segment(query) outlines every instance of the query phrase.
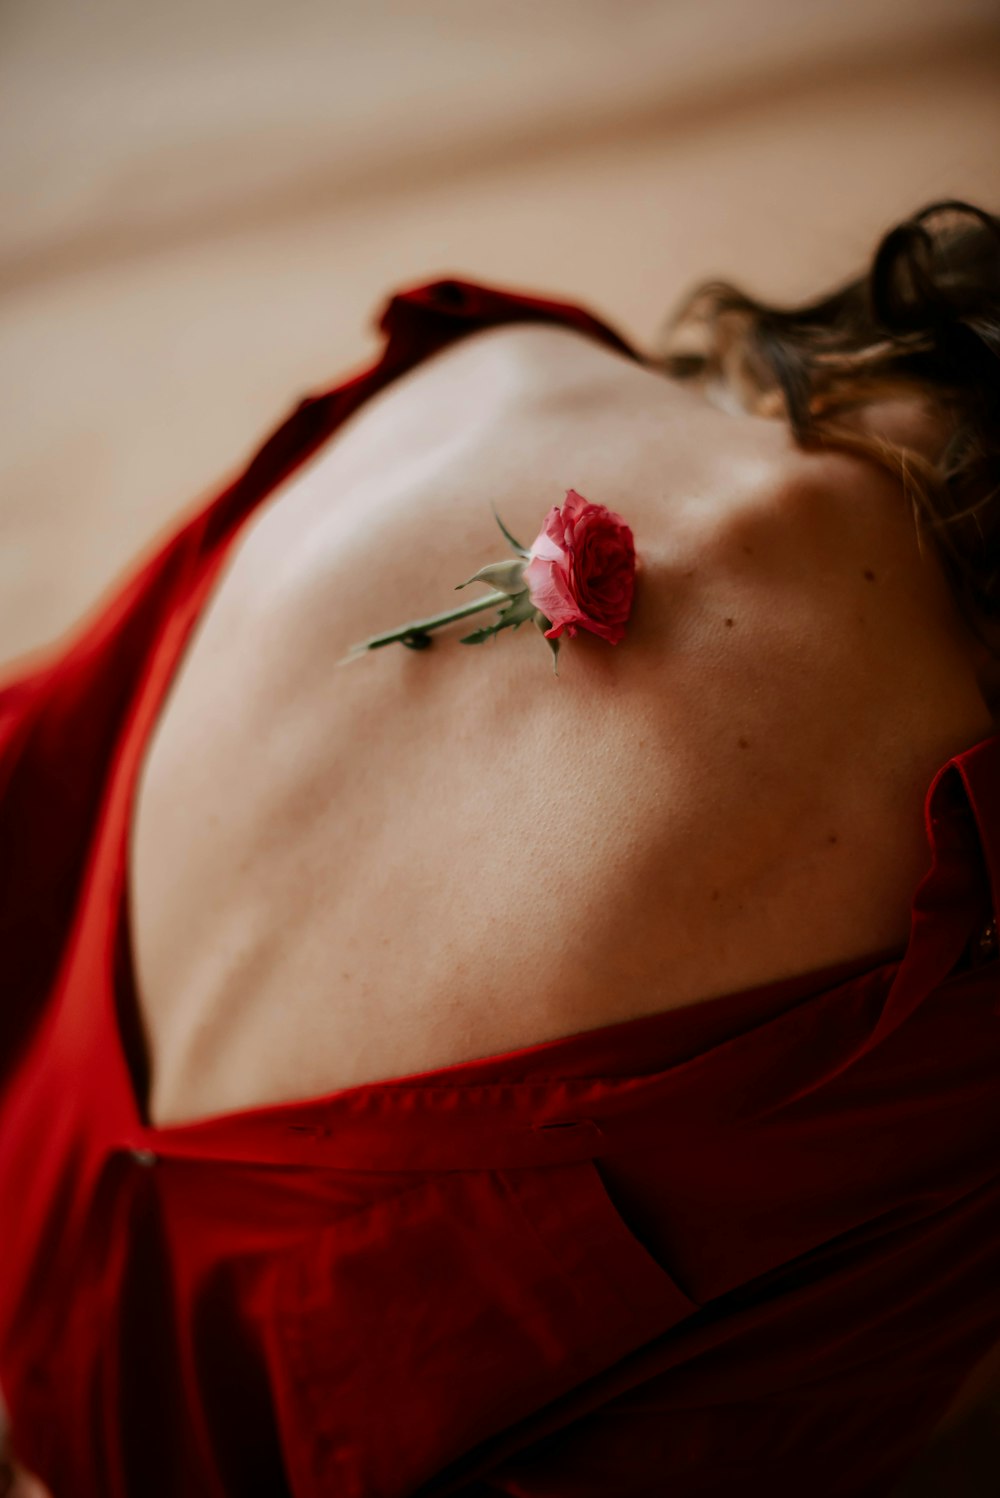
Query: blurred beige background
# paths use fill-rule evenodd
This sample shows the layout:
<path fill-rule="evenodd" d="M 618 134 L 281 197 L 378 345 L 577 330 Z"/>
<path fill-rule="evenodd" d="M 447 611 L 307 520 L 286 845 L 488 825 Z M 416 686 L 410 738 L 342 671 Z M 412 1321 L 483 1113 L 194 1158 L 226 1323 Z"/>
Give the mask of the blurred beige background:
<path fill-rule="evenodd" d="M 0 660 L 31 650 L 72 626 L 138 551 L 223 482 L 303 393 L 330 385 L 376 351 L 372 317 L 393 288 L 450 273 L 582 301 L 645 345 L 678 295 L 706 275 L 727 274 L 767 297 L 797 299 L 859 269 L 884 228 L 937 196 L 962 196 L 1000 210 L 1000 7 L 995 0 L 396 0 L 172 0 L 168 7 L 117 0 L 0 0 Z"/>

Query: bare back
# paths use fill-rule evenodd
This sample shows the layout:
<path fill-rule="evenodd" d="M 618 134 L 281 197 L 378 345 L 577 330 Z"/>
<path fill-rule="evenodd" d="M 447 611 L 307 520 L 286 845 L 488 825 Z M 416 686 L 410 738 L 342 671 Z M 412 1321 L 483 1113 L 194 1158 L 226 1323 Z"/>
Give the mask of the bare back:
<path fill-rule="evenodd" d="M 917 547 L 906 500 L 890 478 L 855 458 L 797 452 L 784 423 L 735 414 L 567 329 L 518 325 L 474 335 L 422 365 L 365 406 L 306 469 L 262 506 L 234 546 L 161 712 L 137 788 L 129 873 L 137 981 L 151 1056 L 151 1117 L 161 1125 L 428 1070 L 694 1002 L 906 944 L 912 896 L 929 863 L 922 809 L 931 775 L 950 756 L 994 731 L 942 573 Z M 356 639 L 449 606 L 455 584 L 507 551 L 489 506 L 525 544 L 569 486 L 621 512 L 633 529 L 640 569 L 627 639 L 616 648 L 583 633 L 563 648 L 556 680 L 547 646 L 531 627 L 470 648 L 452 626 L 424 653 L 393 646 L 339 669 L 334 663 Z"/>

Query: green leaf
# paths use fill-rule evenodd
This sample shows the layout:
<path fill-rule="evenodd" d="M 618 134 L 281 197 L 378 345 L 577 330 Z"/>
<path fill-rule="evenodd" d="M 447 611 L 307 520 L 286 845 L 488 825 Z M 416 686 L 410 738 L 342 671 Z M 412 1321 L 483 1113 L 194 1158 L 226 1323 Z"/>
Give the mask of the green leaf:
<path fill-rule="evenodd" d="M 469 643 L 478 644 L 495 635 L 501 630 L 517 623 L 517 618 L 513 611 L 505 611 L 504 616 L 497 622 L 490 626 L 486 626 L 476 631 L 471 635 L 462 638 L 460 643 Z"/>

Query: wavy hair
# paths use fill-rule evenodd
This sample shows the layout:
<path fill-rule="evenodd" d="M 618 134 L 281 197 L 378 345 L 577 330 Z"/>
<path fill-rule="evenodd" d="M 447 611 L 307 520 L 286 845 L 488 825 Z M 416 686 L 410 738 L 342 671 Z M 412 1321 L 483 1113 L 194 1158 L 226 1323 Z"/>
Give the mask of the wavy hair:
<path fill-rule="evenodd" d="M 978 639 L 1000 660 L 1000 645 L 985 632 L 1000 621 L 1000 218 L 967 202 L 950 199 L 931 203 L 882 235 L 866 272 L 816 300 L 793 307 L 767 306 L 726 281 L 714 280 L 697 287 L 668 319 L 650 363 L 675 379 L 703 377 L 720 379 L 746 411 L 769 416 L 786 416 L 796 442 L 804 449 L 834 447 L 874 459 L 901 480 L 913 511 L 918 541 L 935 546 L 963 617 Z M 898 394 L 929 397 L 950 433 L 936 463 L 912 450 L 851 429 L 836 418 L 852 408 Z"/>

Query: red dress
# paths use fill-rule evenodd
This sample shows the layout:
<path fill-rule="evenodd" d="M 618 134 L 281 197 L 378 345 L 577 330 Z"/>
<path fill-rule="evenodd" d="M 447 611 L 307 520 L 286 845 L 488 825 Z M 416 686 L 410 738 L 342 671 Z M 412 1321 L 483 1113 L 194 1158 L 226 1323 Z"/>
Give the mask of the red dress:
<path fill-rule="evenodd" d="M 241 523 L 368 396 L 454 338 L 494 323 L 543 319 L 574 327 L 631 355 L 615 332 L 580 309 L 459 282 L 442 282 L 394 296 L 381 319 L 387 346 L 373 369 L 299 405 L 233 484 L 150 552 L 71 638 L 19 668 L 0 690 L 0 1375 L 20 1456 L 60 1498 L 265 1498 L 445 1498 L 707 1498 L 736 1493 L 884 1495 L 917 1454 L 971 1368 L 1000 1336 L 1000 982 L 978 934 L 992 914 L 1000 871 L 1000 736 L 987 739 L 943 764 L 927 791 L 928 871 L 915 897 L 906 950 L 458 1066 L 157 1130 L 144 1119 L 124 877 L 125 831 L 141 753 L 189 633 Z"/>

